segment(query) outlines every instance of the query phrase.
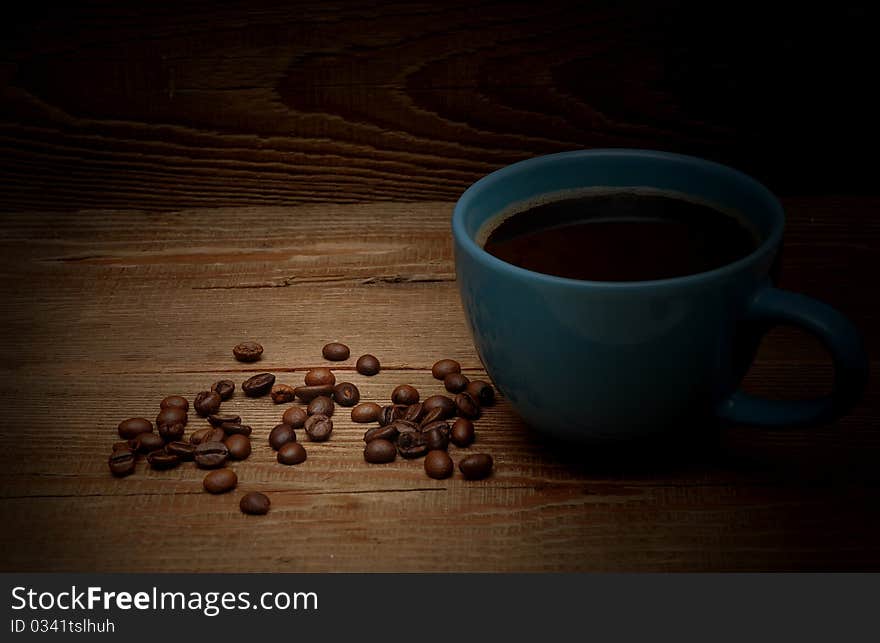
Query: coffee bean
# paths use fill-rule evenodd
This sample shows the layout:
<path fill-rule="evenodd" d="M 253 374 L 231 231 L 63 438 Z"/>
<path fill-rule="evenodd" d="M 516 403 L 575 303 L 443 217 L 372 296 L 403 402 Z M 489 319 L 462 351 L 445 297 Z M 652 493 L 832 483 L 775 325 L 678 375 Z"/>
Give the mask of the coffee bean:
<path fill-rule="evenodd" d="M 175 455 L 182 461 L 191 461 L 194 459 L 195 449 L 195 445 L 180 441 L 176 441 L 166 444 L 165 449 L 168 453 Z"/>
<path fill-rule="evenodd" d="M 151 468 L 155 470 L 165 470 L 173 468 L 180 464 L 180 458 L 176 455 L 168 452 L 164 449 L 160 449 L 152 452 L 147 456 L 147 460 Z"/>
<path fill-rule="evenodd" d="M 290 442 L 283 445 L 277 452 L 277 460 L 280 464 L 287 465 L 294 465 L 299 464 L 305 461 L 307 457 L 307 453 L 305 449 L 300 443 L 294 442 Z"/>
<path fill-rule="evenodd" d="M 133 439 L 133 446 L 136 451 L 143 454 L 151 452 L 161 448 L 164 446 L 164 441 L 162 437 L 155 433 L 142 433 Z"/>
<path fill-rule="evenodd" d="M 219 428 L 223 431 L 225 435 L 237 435 L 250 436 L 252 432 L 252 427 L 239 423 L 224 423 Z"/>
<path fill-rule="evenodd" d="M 237 475 L 232 469 L 224 468 L 209 473 L 204 477 L 203 484 L 205 490 L 212 494 L 219 494 L 227 492 L 233 489 L 237 486 Z"/>
<path fill-rule="evenodd" d="M 403 418 L 409 421 L 415 422 L 419 423 L 424 415 L 424 408 L 422 402 L 418 402 L 408 406 Z"/>
<path fill-rule="evenodd" d="M 302 401 L 307 403 L 319 396 L 332 396 L 334 391 L 334 385 L 318 385 L 316 386 L 304 386 L 295 388 L 295 394 Z"/>
<path fill-rule="evenodd" d="M 363 453 L 365 461 L 372 464 L 387 463 L 396 460 L 397 450 L 394 443 L 386 439 L 375 439 L 367 443 Z"/>
<path fill-rule="evenodd" d="M 459 469 L 466 479 L 473 480 L 477 480 L 487 477 L 491 474 L 493 466 L 493 460 L 491 456 L 487 454 L 475 454 L 467 457 L 459 462 Z"/>
<path fill-rule="evenodd" d="M 402 405 L 388 405 L 383 407 L 382 406 L 378 419 L 380 425 L 383 426 L 389 424 L 398 419 L 402 419 L 406 413 L 407 407 Z"/>
<path fill-rule="evenodd" d="M 295 428 L 301 428 L 308 416 L 307 412 L 302 408 L 293 406 L 287 409 L 282 416 L 282 422 L 287 424 Z"/>
<path fill-rule="evenodd" d="M 393 421 L 389 426 L 393 426 L 397 429 L 399 433 L 415 432 L 419 432 L 419 426 L 415 423 L 401 418 Z"/>
<path fill-rule="evenodd" d="M 239 361 L 244 362 L 254 362 L 261 358 L 264 348 L 258 343 L 249 341 L 240 343 L 233 348 L 234 357 Z"/>
<path fill-rule="evenodd" d="M 446 417 L 446 412 L 444 408 L 436 407 L 428 410 L 423 408 L 423 414 L 419 424 L 423 427 L 434 422 L 439 421 Z"/>
<path fill-rule="evenodd" d="M 427 475 L 434 479 L 445 479 L 452 475 L 454 468 L 454 464 L 451 458 L 445 450 L 432 450 L 428 452 L 424 462 L 424 468 Z"/>
<path fill-rule="evenodd" d="M 341 343 L 333 342 L 325 345 L 322 350 L 322 354 L 325 359 L 332 361 L 340 361 L 348 359 L 350 355 L 350 351 L 349 347 Z"/>
<path fill-rule="evenodd" d="M 336 385 L 334 389 L 333 399 L 340 405 L 346 407 L 351 407 L 358 403 L 360 399 L 360 393 L 357 387 L 353 384 L 349 382 L 343 382 Z"/>
<path fill-rule="evenodd" d="M 211 391 L 202 391 L 195 396 L 193 407 L 200 416 L 205 417 L 217 413 L 220 407 L 222 400 L 218 393 Z"/>
<path fill-rule="evenodd" d="M 275 426 L 270 432 L 268 439 L 270 447 L 275 450 L 280 449 L 285 444 L 289 442 L 295 442 L 297 438 L 293 427 L 288 424 L 282 423 Z"/>
<path fill-rule="evenodd" d="M 134 452 L 130 449 L 121 449 L 114 449 L 108 460 L 108 463 L 111 474 L 116 477 L 123 477 L 132 474 L 135 470 L 135 459 Z"/>
<path fill-rule="evenodd" d="M 214 383 L 211 388 L 211 391 L 218 393 L 223 401 L 229 400 L 233 395 L 235 388 L 235 383 L 231 380 L 221 380 Z"/>
<path fill-rule="evenodd" d="M 421 457 L 425 455 L 428 451 L 427 446 L 422 438 L 421 433 L 414 431 L 402 433 L 398 436 L 397 443 L 398 451 L 403 458 L 411 459 Z"/>
<path fill-rule="evenodd" d="M 311 416 L 314 415 L 323 415 L 328 417 L 333 415 L 334 410 L 334 404 L 332 398 L 325 396 L 320 396 L 313 399 L 308 405 L 307 410 L 307 414 Z"/>
<path fill-rule="evenodd" d="M 309 417 L 305 423 L 304 428 L 311 441 L 320 442 L 328 440 L 333 430 L 333 423 L 326 415 L 316 414 Z"/>
<path fill-rule="evenodd" d="M 450 434 L 450 439 L 457 447 L 466 447 L 473 443 L 475 438 L 475 432 L 473 422 L 465 418 L 457 418 L 453 424 Z"/>
<path fill-rule="evenodd" d="M 148 420 L 141 417 L 136 417 L 124 420 L 120 422 L 117 428 L 119 436 L 125 440 L 136 438 L 139 434 L 153 432 L 153 424 Z"/>
<path fill-rule="evenodd" d="M 158 435 L 166 442 L 170 442 L 179 440 L 183 437 L 185 430 L 184 424 L 177 423 L 179 424 L 160 424 L 158 427 Z"/>
<path fill-rule="evenodd" d="M 167 442 L 182 439 L 188 419 L 186 412 L 180 408 L 176 407 L 168 407 L 160 411 L 156 418 L 156 425 L 160 436 Z"/>
<path fill-rule="evenodd" d="M 240 503 L 240 509 L 243 513 L 251 515 L 265 515 L 268 511 L 270 507 L 270 502 L 267 496 L 258 492 L 250 492 L 241 498 Z"/>
<path fill-rule="evenodd" d="M 226 446 L 223 442 L 214 441 L 210 442 L 204 442 L 196 446 L 194 458 L 197 465 L 201 468 L 216 468 L 222 466 L 226 461 L 229 454 Z"/>
<path fill-rule="evenodd" d="M 426 399 L 423 404 L 426 413 L 437 407 L 442 410 L 442 414 L 436 419 L 446 419 L 454 416 L 457 410 L 457 407 L 454 401 L 450 398 L 444 395 L 435 395 Z"/>
<path fill-rule="evenodd" d="M 416 404 L 419 400 L 419 393 L 417 389 L 407 384 L 397 386 L 392 392 L 391 401 L 396 404 L 407 405 Z"/>
<path fill-rule="evenodd" d="M 457 408 L 457 412 L 459 416 L 470 419 L 475 419 L 480 418 L 481 410 L 479 405 L 470 394 L 463 392 L 455 395 L 455 403 Z"/>
<path fill-rule="evenodd" d="M 441 359 L 432 365 L 432 373 L 433 377 L 440 380 L 444 380 L 446 376 L 452 373 L 461 373 L 461 366 L 457 361 L 450 359 Z"/>
<path fill-rule="evenodd" d="M 275 404 L 287 403 L 292 402 L 295 398 L 295 390 L 292 386 L 285 384 L 275 384 L 271 389 L 270 395 Z"/>
<path fill-rule="evenodd" d="M 458 393 L 464 390 L 469 382 L 467 377 L 460 373 L 449 373 L 444 379 L 444 385 L 447 391 L 454 393 Z"/>
<path fill-rule="evenodd" d="M 434 420 L 436 421 L 420 424 L 420 431 L 425 434 L 433 430 L 440 430 L 444 435 L 449 436 L 451 429 L 450 424 L 444 420 Z"/>
<path fill-rule="evenodd" d="M 330 369 L 325 367 L 318 367 L 307 372 L 304 378 L 304 381 L 307 386 L 332 385 L 336 384 L 336 377 Z"/>
<path fill-rule="evenodd" d="M 370 354 L 364 354 L 356 361 L 356 369 L 358 373 L 367 376 L 372 376 L 378 374 L 380 371 L 380 362 L 376 357 Z"/>
<path fill-rule="evenodd" d="M 219 427 L 225 423 L 241 423 L 241 417 L 234 414 L 211 414 L 207 419 L 210 424 L 215 427 Z"/>
<path fill-rule="evenodd" d="M 471 395 L 481 406 L 489 406 L 495 401 L 495 392 L 492 386 L 487 382 L 480 380 L 474 380 L 467 384 L 465 391 Z"/>
<path fill-rule="evenodd" d="M 352 421 L 358 423 L 367 423 L 377 421 L 382 409 L 378 404 L 371 402 L 367 402 L 358 405 L 352 409 L 351 414 Z"/>
<path fill-rule="evenodd" d="M 251 454 L 252 450 L 251 442 L 249 438 L 241 434 L 234 434 L 227 436 L 224 442 L 228 450 L 230 458 L 234 460 L 241 460 L 245 459 Z"/>
<path fill-rule="evenodd" d="M 372 427 L 365 432 L 363 439 L 368 443 L 377 439 L 382 439 L 392 441 L 396 441 L 399 434 L 397 427 L 393 423 L 385 426 Z"/>
<path fill-rule="evenodd" d="M 448 434 L 439 428 L 434 428 L 427 431 L 423 432 L 423 439 L 426 445 L 429 450 L 440 450 L 444 451 L 448 448 L 449 440 Z"/>
<path fill-rule="evenodd" d="M 243 382 L 242 389 L 245 395 L 249 397 L 259 397 L 268 393 L 275 382 L 275 376 L 270 373 L 261 373 L 251 377 Z"/>
<path fill-rule="evenodd" d="M 190 437 L 190 444 L 197 445 L 205 442 L 222 441 L 225 437 L 225 433 L 220 427 L 204 427 L 193 432 Z"/>
<path fill-rule="evenodd" d="M 171 395 L 163 399 L 160 403 L 160 409 L 173 408 L 178 408 L 185 412 L 189 411 L 189 402 L 185 397 L 178 395 Z"/>

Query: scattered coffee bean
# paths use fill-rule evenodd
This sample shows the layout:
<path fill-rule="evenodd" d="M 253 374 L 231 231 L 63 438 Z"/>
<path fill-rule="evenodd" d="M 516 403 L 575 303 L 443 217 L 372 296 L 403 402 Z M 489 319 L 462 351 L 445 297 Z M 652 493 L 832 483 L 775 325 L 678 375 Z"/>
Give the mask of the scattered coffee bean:
<path fill-rule="evenodd" d="M 358 405 L 351 410 L 351 420 L 357 423 L 367 423 L 377 421 L 382 410 L 382 407 L 375 403 L 371 402 L 367 402 Z"/>
<path fill-rule="evenodd" d="M 490 406 L 495 401 L 495 392 L 492 386 L 487 382 L 480 380 L 474 380 L 469 382 L 465 390 L 469 394 L 482 406 Z"/>
<path fill-rule="evenodd" d="M 394 404 L 408 405 L 414 404 L 419 401 L 419 391 L 412 386 L 407 384 L 403 384 L 396 387 L 392 392 L 391 399 Z"/>
<path fill-rule="evenodd" d="M 409 421 L 415 422 L 419 423 L 424 415 L 424 410 L 423 403 L 418 402 L 408 406 L 403 418 Z"/>
<path fill-rule="evenodd" d="M 461 392 L 465 389 L 469 382 L 468 378 L 464 375 L 460 373 L 449 373 L 444 379 L 444 385 L 447 391 L 453 393 L 457 393 Z"/>
<path fill-rule="evenodd" d="M 270 507 L 270 502 L 267 496 L 258 492 L 250 492 L 243 496 L 240 501 L 240 509 L 243 513 L 251 515 L 265 515 L 268 511 Z"/>
<path fill-rule="evenodd" d="M 326 415 L 316 414 L 309 417 L 304 426 L 306 432 L 310 439 L 315 442 L 320 442 L 328 440 L 333 430 L 333 423 Z"/>
<path fill-rule="evenodd" d="M 380 439 L 392 441 L 396 441 L 399 434 L 397 427 L 393 423 L 385 426 L 372 427 L 365 432 L 363 439 L 368 443 L 376 439 Z"/>
<path fill-rule="evenodd" d="M 345 407 L 353 407 L 360 401 L 360 393 L 358 388 L 353 383 L 347 382 L 338 383 L 334 388 L 333 399 L 338 404 Z"/>
<path fill-rule="evenodd" d="M 233 396 L 235 389 L 235 383 L 231 380 L 221 380 L 214 383 L 211 388 L 211 391 L 218 393 L 223 401 L 229 400 Z"/>
<path fill-rule="evenodd" d="M 394 461 L 396 459 L 397 451 L 395 444 L 388 440 L 379 438 L 368 442 L 365 447 L 363 453 L 365 461 L 372 464 L 387 463 Z"/>
<path fill-rule="evenodd" d="M 189 410 L 189 402 L 185 397 L 178 395 L 171 395 L 163 399 L 160 403 L 160 409 L 173 408 L 178 408 L 186 412 Z"/>
<path fill-rule="evenodd" d="M 304 381 L 307 386 L 334 385 L 336 382 L 336 378 L 333 372 L 329 368 L 323 367 L 318 367 L 307 372 L 304 378 Z"/>
<path fill-rule="evenodd" d="M 130 449 L 121 449 L 114 449 L 108 460 L 108 463 L 111 474 L 116 477 L 123 477 L 132 474 L 135 470 L 135 459 L 134 452 Z"/>
<path fill-rule="evenodd" d="M 378 374 L 380 371 L 380 362 L 376 357 L 370 354 L 364 354 L 356 361 L 356 369 L 358 373 L 367 376 L 372 376 Z"/>
<path fill-rule="evenodd" d="M 232 469 L 224 468 L 209 473 L 204 477 L 203 484 L 205 490 L 212 494 L 219 494 L 227 492 L 233 489 L 237 486 L 237 475 Z"/>
<path fill-rule="evenodd" d="M 398 419 L 402 419 L 406 413 L 407 407 L 402 405 L 388 405 L 383 407 L 382 406 L 378 419 L 380 425 L 383 426 L 389 424 Z"/>
<path fill-rule="evenodd" d="M 191 461 L 194 459 L 195 449 L 195 445 L 181 441 L 176 441 L 166 444 L 165 449 L 167 452 L 177 456 L 182 461 Z"/>
<path fill-rule="evenodd" d="M 423 432 L 423 439 L 429 451 L 438 450 L 446 451 L 449 443 L 449 438 L 447 433 L 438 428 L 434 428 L 427 431 Z"/>
<path fill-rule="evenodd" d="M 242 389 L 245 395 L 249 397 L 259 397 L 269 393 L 275 381 L 275 376 L 270 373 L 261 373 L 251 377 L 243 382 Z"/>
<path fill-rule="evenodd" d="M 432 373 L 433 377 L 440 380 L 444 380 L 446 376 L 452 373 L 461 373 L 461 366 L 457 361 L 450 359 L 441 359 L 432 365 Z"/>
<path fill-rule="evenodd" d="M 164 441 L 161 436 L 155 433 L 142 433 L 133 439 L 133 448 L 139 453 L 145 454 L 161 448 L 164 446 Z"/>
<path fill-rule="evenodd" d="M 190 443 L 194 445 L 198 445 L 202 443 L 216 441 L 222 441 L 225 437 L 225 432 L 218 427 L 204 427 L 193 432 L 190 437 Z"/>
<path fill-rule="evenodd" d="M 307 403 L 319 396 L 332 396 L 334 391 L 334 385 L 318 385 L 316 386 L 304 386 L 295 388 L 295 394 L 302 401 Z"/>
<path fill-rule="evenodd" d="M 166 442 L 170 442 L 179 440 L 183 437 L 185 430 L 185 425 L 180 423 L 174 424 L 167 424 L 163 423 L 158 425 L 158 435 Z"/>
<path fill-rule="evenodd" d="M 389 426 L 392 426 L 396 428 L 400 434 L 411 432 L 419 432 L 419 426 L 415 423 L 401 418 L 393 421 Z"/>
<path fill-rule="evenodd" d="M 230 458 L 234 460 L 244 460 L 251 454 L 252 448 L 250 439 L 244 435 L 240 434 L 233 434 L 226 437 L 224 442 L 228 450 Z"/>
<path fill-rule="evenodd" d="M 446 417 L 446 410 L 441 407 L 435 407 L 431 409 L 425 409 L 423 405 L 423 414 L 419 424 L 423 427 L 437 421 L 440 421 Z"/>
<path fill-rule="evenodd" d="M 487 454 L 475 454 L 467 457 L 459 462 L 459 469 L 466 479 L 473 480 L 477 480 L 487 477 L 491 474 L 493 466 L 493 460 L 491 456 Z"/>
<path fill-rule="evenodd" d="M 219 394 L 213 391 L 202 391 L 196 395 L 193 403 L 193 407 L 200 416 L 205 417 L 217 413 L 220 407 L 222 400 Z"/>
<path fill-rule="evenodd" d="M 452 443 L 459 447 L 466 447 L 473 443 L 475 438 L 475 432 L 473 422 L 465 418 L 457 418 L 453 424 L 450 434 L 450 439 Z"/>
<path fill-rule="evenodd" d="M 243 362 L 254 362 L 261 358 L 264 348 L 258 343 L 249 341 L 240 343 L 233 348 L 233 353 L 236 360 Z"/>
<path fill-rule="evenodd" d="M 186 425 L 188 421 L 188 413 L 181 408 L 177 407 L 166 407 L 168 408 L 161 409 L 156 418 L 156 425 L 158 427 L 164 424 L 181 424 Z"/>
<path fill-rule="evenodd" d="M 195 450 L 194 459 L 197 465 L 201 468 L 217 468 L 223 465 L 227 460 L 229 453 L 226 445 L 222 442 L 213 441 L 211 442 L 204 442 L 198 445 Z"/>
<path fill-rule="evenodd" d="M 234 414 L 211 414 L 207 419 L 210 424 L 215 427 L 219 427 L 225 423 L 241 423 L 241 417 Z"/>
<path fill-rule="evenodd" d="M 147 456 L 147 460 L 151 468 L 155 470 L 165 470 L 173 468 L 179 465 L 181 461 L 177 455 L 168 452 L 164 449 L 160 449 L 152 452 Z"/>
<path fill-rule="evenodd" d="M 307 414 L 311 416 L 316 415 L 332 416 L 334 411 L 334 402 L 330 397 L 324 396 L 318 396 L 309 403 L 307 409 Z"/>
<path fill-rule="evenodd" d="M 423 404 L 426 413 L 430 412 L 433 408 L 438 408 L 442 410 L 442 414 L 436 419 L 444 419 L 453 417 L 457 411 L 457 407 L 454 401 L 450 398 L 444 395 L 435 395 L 426 399 Z"/>
<path fill-rule="evenodd" d="M 282 423 L 275 426 L 270 432 L 268 439 L 270 447 L 276 451 L 281 448 L 284 444 L 291 442 L 295 442 L 297 438 L 293 427 L 288 424 Z"/>
<path fill-rule="evenodd" d="M 303 409 L 299 407 L 291 407 L 286 410 L 282 416 L 282 422 L 287 424 L 295 428 L 301 428 L 308 416 L 307 412 Z"/>
<path fill-rule="evenodd" d="M 295 398 L 295 390 L 292 386 L 285 384 L 275 384 L 271 389 L 270 395 L 275 404 L 287 403 L 292 402 Z"/>
<path fill-rule="evenodd" d="M 445 450 L 430 450 L 427 454 L 424 463 L 424 468 L 427 475 L 434 479 L 445 479 L 452 475 L 454 468 L 454 464 L 451 458 Z"/>
<path fill-rule="evenodd" d="M 219 428 L 223 431 L 225 435 L 237 435 L 250 436 L 252 432 L 252 427 L 239 423 L 224 423 Z"/>
<path fill-rule="evenodd" d="M 280 464 L 287 465 L 294 465 L 299 464 L 305 461 L 307 457 L 307 453 L 304 447 L 299 442 L 289 442 L 281 446 L 277 453 L 277 460 Z"/>
<path fill-rule="evenodd" d="M 125 440 L 136 438 L 139 434 L 153 432 L 153 424 L 148 420 L 141 417 L 137 417 L 124 420 L 117 427 L 119 436 Z"/>
<path fill-rule="evenodd" d="M 433 430 L 440 430 L 444 435 L 449 436 L 451 429 L 450 424 L 444 420 L 436 420 L 429 423 L 424 423 L 420 425 L 420 431 L 425 434 Z"/>
<path fill-rule="evenodd" d="M 416 431 L 402 433 L 398 436 L 397 443 L 398 451 L 403 458 L 411 459 L 421 457 L 425 455 L 428 451 L 427 446 L 422 438 L 422 434 Z"/>
<path fill-rule="evenodd" d="M 332 361 L 342 361 L 348 359 L 350 355 L 350 351 L 349 347 L 341 343 L 333 342 L 325 345 L 322 350 L 322 354 L 325 359 Z"/>
<path fill-rule="evenodd" d="M 480 418 L 481 410 L 479 405 L 470 394 L 463 392 L 455 395 L 455 403 L 458 415 L 470 419 L 475 419 Z"/>

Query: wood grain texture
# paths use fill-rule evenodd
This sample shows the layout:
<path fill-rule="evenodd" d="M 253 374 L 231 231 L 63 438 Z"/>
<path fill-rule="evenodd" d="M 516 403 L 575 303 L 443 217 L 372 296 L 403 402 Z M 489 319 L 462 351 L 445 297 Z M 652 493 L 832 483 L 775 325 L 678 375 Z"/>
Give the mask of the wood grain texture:
<path fill-rule="evenodd" d="M 477 449 L 496 457 L 496 474 L 486 481 L 430 480 L 418 460 L 373 467 L 362 462 L 362 430 L 339 408 L 331 441 L 306 445 L 309 460 L 292 469 L 275 463 L 265 438 L 286 407 L 237 395 L 222 408 L 239 413 L 255 427 L 253 456 L 235 466 L 240 482 L 237 492 L 214 497 L 201 490 L 202 473 L 189 464 L 168 472 L 149 471 L 143 462 L 129 479 L 112 479 L 105 460 L 119 419 L 155 415 L 159 399 L 170 393 L 192 396 L 223 376 L 239 382 L 255 371 L 270 370 L 283 382 L 298 383 L 307 368 L 324 363 L 319 352 L 325 341 L 342 340 L 352 347 L 352 358 L 335 366 L 339 377 L 357 383 L 365 400 L 384 401 L 396 383 L 410 382 L 426 395 L 443 389 L 428 371 L 438 357 L 458 358 L 468 374 L 483 374 L 458 303 L 448 226 L 451 202 L 194 209 L 171 212 L 103 210 L 66 213 L 9 213 L 0 224 L 0 293 L 4 302 L 3 334 L 8 344 L 0 356 L 0 400 L 6 420 L 0 434 L 0 569 L 7 571 L 365 571 L 880 570 L 880 476 L 880 390 L 874 382 L 855 412 L 832 425 L 802 430 L 768 431 L 732 426 L 693 452 L 618 455 L 555 444 L 525 429 L 503 399 L 479 420 Z M 781 284 L 821 297 L 851 316 L 864 332 L 877 369 L 878 309 L 865 269 L 880 256 L 880 228 L 863 224 L 857 236 L 848 232 L 849 221 L 865 221 L 880 201 L 852 196 L 787 200 L 790 221 Z M 804 334 L 779 330 L 770 335 L 749 378 L 749 387 L 780 397 L 796 397 L 828 387 L 831 372 L 822 348 Z M 265 517 L 245 517 L 236 509 L 239 496 L 250 489 L 269 493 L 273 510 Z M 267 349 L 261 363 L 247 366 L 232 360 L 231 347 L 242 338 L 259 339 Z M 385 370 L 371 379 L 352 372 L 355 359 L 364 351 L 379 355 Z M 205 423 L 192 415 L 190 430 Z"/>

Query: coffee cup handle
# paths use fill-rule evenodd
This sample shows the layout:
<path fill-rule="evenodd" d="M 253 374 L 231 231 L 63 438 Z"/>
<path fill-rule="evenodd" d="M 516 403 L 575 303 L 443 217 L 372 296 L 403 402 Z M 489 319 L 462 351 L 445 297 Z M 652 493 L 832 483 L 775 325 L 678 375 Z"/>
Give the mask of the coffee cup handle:
<path fill-rule="evenodd" d="M 868 359 L 857 330 L 844 316 L 828 305 L 800 294 L 766 286 L 759 290 L 750 303 L 746 315 L 747 319 L 791 324 L 802 328 L 818 337 L 830 351 L 834 367 L 834 381 L 831 394 L 819 398 L 795 401 L 770 400 L 750 395 L 740 390 L 735 392 L 719 406 L 717 412 L 721 418 L 734 422 L 770 427 L 806 425 L 827 422 L 845 413 L 857 403 L 867 383 L 868 371 Z"/>

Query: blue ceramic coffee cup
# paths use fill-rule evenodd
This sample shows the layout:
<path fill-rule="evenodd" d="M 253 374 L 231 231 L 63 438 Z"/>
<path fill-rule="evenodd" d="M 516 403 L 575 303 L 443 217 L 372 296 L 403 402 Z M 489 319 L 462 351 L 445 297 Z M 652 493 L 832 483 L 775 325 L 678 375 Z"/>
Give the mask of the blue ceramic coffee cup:
<path fill-rule="evenodd" d="M 452 220 L 457 276 L 461 298 L 477 351 L 494 383 L 529 426 L 566 438 L 593 441 L 612 441 L 673 431 L 715 418 L 766 426 L 801 425 L 828 421 L 848 410 L 860 396 L 867 380 L 867 358 L 854 326 L 833 308 L 810 298 L 773 287 L 770 272 L 783 235 L 784 213 L 780 203 L 764 186 L 736 170 L 698 158 L 652 151 L 616 149 L 566 152 L 526 160 L 496 171 L 473 184 L 457 202 Z M 668 191 L 740 213 L 760 236 L 759 246 L 748 256 L 714 270 L 676 278 L 636 282 L 581 281 L 538 273 L 505 262 L 484 251 L 479 242 L 488 222 L 517 204 L 552 194 L 611 187 Z M 762 333 L 777 323 L 797 325 L 816 335 L 830 350 L 836 371 L 831 395 L 795 402 L 759 398 L 737 389 L 753 359 Z"/>

